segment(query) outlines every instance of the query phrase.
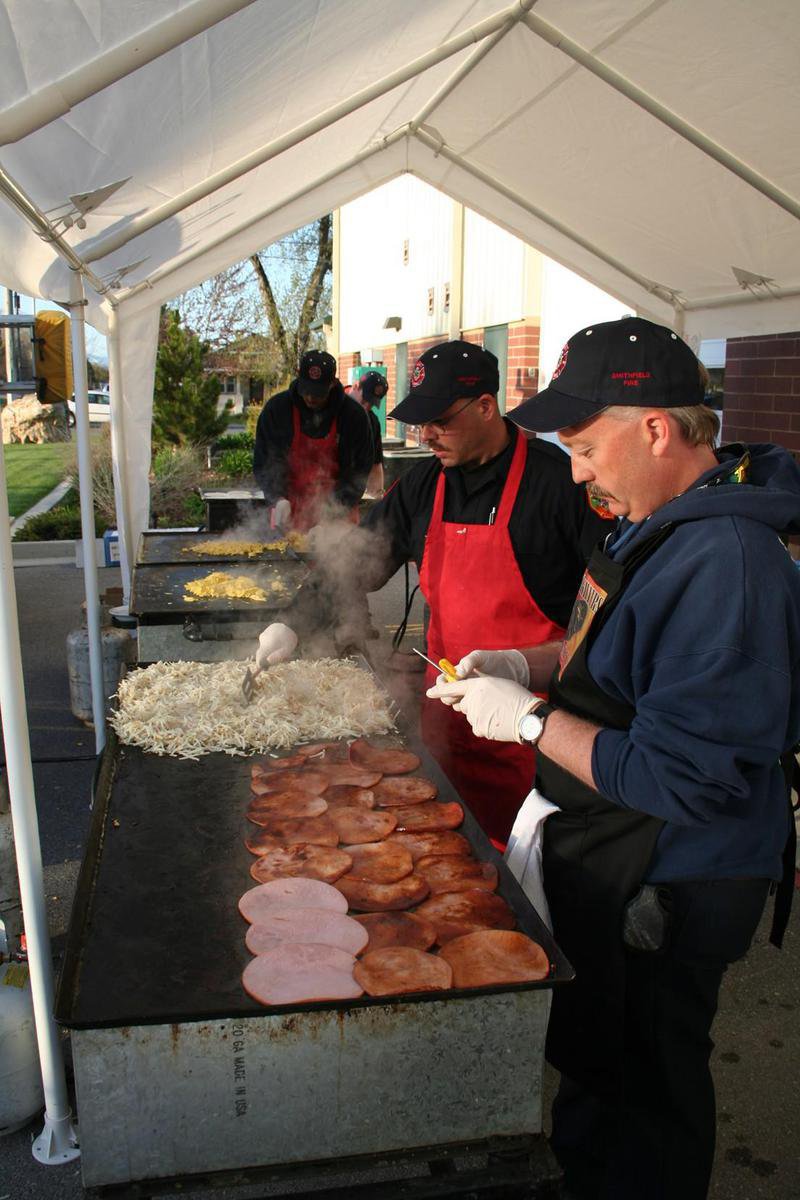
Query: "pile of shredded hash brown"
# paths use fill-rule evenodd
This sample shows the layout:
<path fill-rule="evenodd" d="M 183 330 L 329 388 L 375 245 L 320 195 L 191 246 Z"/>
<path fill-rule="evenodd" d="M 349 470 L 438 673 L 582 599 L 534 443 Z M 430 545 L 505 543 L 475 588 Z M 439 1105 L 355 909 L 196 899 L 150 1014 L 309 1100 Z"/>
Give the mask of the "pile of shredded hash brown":
<path fill-rule="evenodd" d="M 248 663 L 237 661 L 209 664 L 192 662 L 158 663 L 131 673 L 122 681 L 118 693 L 118 709 L 109 718 L 120 740 L 155 754 L 194 759 L 213 752 L 241 755 L 286 748 L 305 741 L 330 740 L 388 732 L 394 728 L 389 700 L 370 675 L 351 660 L 321 659 L 278 664 L 257 675 L 252 703 L 245 704 L 241 686 Z"/>

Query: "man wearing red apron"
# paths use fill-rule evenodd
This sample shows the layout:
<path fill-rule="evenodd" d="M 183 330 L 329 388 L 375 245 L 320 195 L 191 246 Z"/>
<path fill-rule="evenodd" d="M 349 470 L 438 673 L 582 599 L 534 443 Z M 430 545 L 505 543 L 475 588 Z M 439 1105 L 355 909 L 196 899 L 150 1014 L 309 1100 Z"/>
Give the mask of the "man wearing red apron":
<path fill-rule="evenodd" d="M 470 342 L 454 341 L 428 349 L 413 367 L 409 394 L 390 416 L 420 428 L 422 442 L 430 447 L 434 458 L 405 474 L 368 516 L 368 528 L 384 531 L 390 546 L 387 560 L 369 584 L 369 591 L 380 587 L 401 562 L 414 559 L 420 568 L 420 585 L 430 610 L 426 649 L 432 659 L 445 657 L 456 663 L 477 645 L 493 651 L 561 640 L 585 559 L 583 548 L 596 540 L 598 522 L 587 506 L 585 496 L 570 480 L 568 459 L 550 443 L 529 441 L 503 418 L 498 405 L 499 372 L 496 356 Z M 533 751 L 515 744 L 501 748 L 473 735 L 461 713 L 426 699 L 421 716 L 423 738 L 488 835 L 503 848 L 520 804 L 530 789 L 534 771 Z M 527 669 L 521 654 L 518 661 L 527 683 Z M 429 684 L 437 674 L 429 667 Z"/>
<path fill-rule="evenodd" d="M 273 526 L 305 531 L 319 522 L 325 511 L 337 512 L 357 521 L 358 506 L 375 453 L 368 418 L 358 403 L 345 394 L 336 374 L 336 359 L 323 351 L 308 351 L 301 359 L 299 374 L 287 391 L 274 395 L 264 406 L 257 425 L 253 469 L 273 518 Z"/>

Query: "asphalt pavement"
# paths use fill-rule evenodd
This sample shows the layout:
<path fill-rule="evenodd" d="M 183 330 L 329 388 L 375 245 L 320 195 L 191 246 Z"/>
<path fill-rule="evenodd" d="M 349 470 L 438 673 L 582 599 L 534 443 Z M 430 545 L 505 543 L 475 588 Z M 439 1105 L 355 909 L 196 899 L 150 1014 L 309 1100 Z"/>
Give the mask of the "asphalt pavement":
<path fill-rule="evenodd" d="M 800 907 L 798 903 L 781 952 L 768 945 L 766 917 L 747 959 L 731 968 L 724 983 L 720 1012 L 714 1031 L 716 1047 L 713 1059 L 718 1101 L 718 1149 L 710 1200 L 798 1200 L 800 1193 L 800 1095 L 798 1090 L 800 991 Z M 15 569 L 28 713 L 54 964 L 59 969 L 73 892 L 88 827 L 90 783 L 94 766 L 94 734 L 71 715 L 66 660 L 66 635 L 80 624 L 84 575 L 72 566 L 19 568 Z M 79 1163 L 45 1168 L 32 1159 L 30 1142 L 43 1128 L 39 1116 L 26 1128 L 0 1139 L 0 1200 L 79 1200 L 83 1195 Z M 403 613 L 404 588 L 402 571 L 371 599 L 373 622 L 381 637 L 371 644 L 376 670 L 405 707 L 417 692 L 419 679 L 407 654 L 391 656 L 390 638 Z M 257 1185 L 234 1189 L 181 1192 L 185 1200 L 243 1200 L 290 1189 Z M 416 599 L 403 649 L 422 644 L 422 605 Z M 117 570 L 100 570 L 101 589 L 119 583 Z M 545 1074 L 545 1096 L 552 1094 L 555 1078 L 548 1068 Z M 64 1037 L 64 1050 L 69 1062 L 69 1039 Z"/>

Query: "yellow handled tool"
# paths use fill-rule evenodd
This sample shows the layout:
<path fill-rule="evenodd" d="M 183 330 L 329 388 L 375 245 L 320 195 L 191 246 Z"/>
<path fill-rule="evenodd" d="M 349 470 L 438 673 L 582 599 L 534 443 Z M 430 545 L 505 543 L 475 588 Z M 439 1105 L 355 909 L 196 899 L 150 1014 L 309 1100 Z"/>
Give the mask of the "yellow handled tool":
<path fill-rule="evenodd" d="M 458 678 L 456 672 L 454 665 L 446 658 L 442 658 L 437 663 L 419 650 L 414 648 L 416 653 L 431 665 L 438 668 L 445 676 L 448 682 L 456 682 Z"/>

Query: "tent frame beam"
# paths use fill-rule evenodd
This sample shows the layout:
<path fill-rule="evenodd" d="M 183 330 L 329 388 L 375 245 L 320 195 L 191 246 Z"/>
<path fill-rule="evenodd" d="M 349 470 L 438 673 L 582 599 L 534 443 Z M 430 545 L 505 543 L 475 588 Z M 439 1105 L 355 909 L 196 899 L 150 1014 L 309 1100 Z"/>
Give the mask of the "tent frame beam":
<path fill-rule="evenodd" d="M 14 143 L 70 112 L 77 105 L 251 4 L 254 0 L 194 0 L 189 4 L 94 58 L 58 80 L 26 96 L 0 113 L 0 145 Z"/>
<path fill-rule="evenodd" d="M 250 218 L 219 238 L 195 250 L 188 252 L 169 266 L 155 271 L 146 279 L 131 288 L 120 301 L 125 305 L 135 296 L 153 288 L 155 284 L 164 281 L 210 251 L 218 249 L 244 232 L 253 225 L 274 215 L 351 169 L 358 166 L 407 136 L 407 129 L 403 127 L 354 155 L 350 159 L 318 177 L 307 186 L 288 196 L 278 204 L 264 210 L 257 216 Z"/>
<path fill-rule="evenodd" d="M 597 247 L 547 213 L 501 183 L 489 174 L 450 148 L 438 134 L 427 127 L 415 131 L 415 138 L 438 156 L 445 158 L 488 187 L 492 189 L 515 205 L 559 234 L 570 240 L 645 291 L 663 302 L 675 307 L 680 305 L 680 300 L 672 290 L 632 271 L 621 262 Z M 557 257 L 548 250 L 549 257 Z M 569 267 L 575 271 L 580 268 Z"/>
<path fill-rule="evenodd" d="M 677 134 L 796 218 L 800 218 L 800 202 L 678 115 L 571 39 L 557 28 L 530 11 L 523 16 L 522 21 L 533 33 L 567 56 L 672 130 Z"/>
<path fill-rule="evenodd" d="M 763 295 L 747 290 L 716 297 L 712 297 L 702 300 L 686 301 L 683 306 L 686 312 L 695 312 L 710 309 L 723 308 L 761 301 L 767 299 L 776 300 L 800 297 L 800 287 L 788 287 L 784 288 L 770 287 L 768 292 Z"/>
<path fill-rule="evenodd" d="M 305 140 L 327 129 L 342 119 L 477 42 L 481 42 L 527 9 L 531 0 L 516 0 L 511 6 L 460 33 L 358 92 L 196 184 L 150 211 L 132 219 L 117 232 L 87 243 L 81 254 L 86 263 L 96 262 L 122 247 L 138 236 L 259 167 Z"/>
<path fill-rule="evenodd" d="M 494 47 L 518 24 L 523 20 L 538 0 L 521 0 L 517 8 L 497 31 L 483 40 L 456 71 L 447 79 L 412 119 L 408 127 L 411 134 L 424 124 L 433 111 L 441 105 L 444 101 L 479 64 Z"/>
<path fill-rule="evenodd" d="M 43 240 L 53 245 L 57 253 L 73 270 L 81 273 L 95 292 L 106 297 L 106 301 L 113 307 L 116 302 L 109 293 L 109 289 L 55 228 L 46 215 L 28 196 L 22 188 L 4 168 L 0 165 L 0 192 L 6 199 L 23 217 Z"/>

